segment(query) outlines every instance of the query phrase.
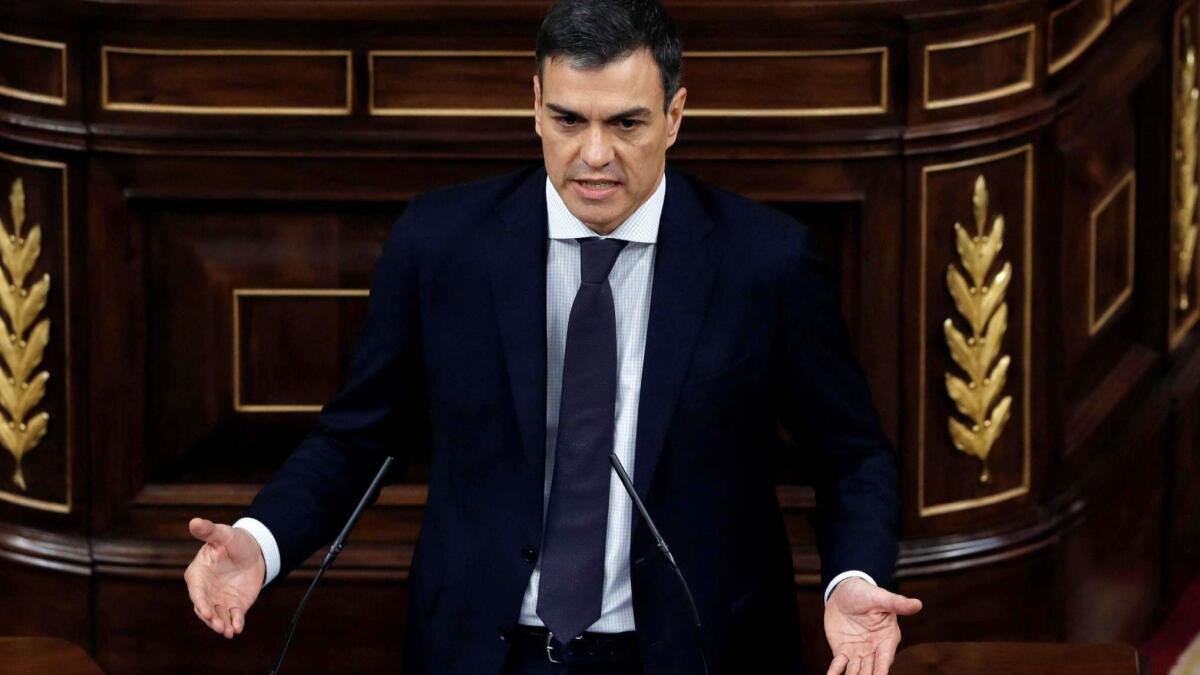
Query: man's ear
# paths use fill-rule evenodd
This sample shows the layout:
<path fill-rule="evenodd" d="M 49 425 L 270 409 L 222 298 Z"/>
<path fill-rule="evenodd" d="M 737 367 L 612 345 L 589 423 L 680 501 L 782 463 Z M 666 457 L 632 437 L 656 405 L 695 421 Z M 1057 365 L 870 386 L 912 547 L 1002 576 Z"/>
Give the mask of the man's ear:
<path fill-rule="evenodd" d="M 542 134 L 539 113 L 542 105 L 540 82 L 538 75 L 535 73 L 532 78 L 533 82 L 534 102 L 534 111 L 535 131 L 540 138 Z"/>
<path fill-rule="evenodd" d="M 667 148 L 671 147 L 675 142 L 682 122 L 683 114 L 683 110 L 686 102 L 687 92 L 686 88 L 681 87 L 676 93 L 667 112 Z"/>

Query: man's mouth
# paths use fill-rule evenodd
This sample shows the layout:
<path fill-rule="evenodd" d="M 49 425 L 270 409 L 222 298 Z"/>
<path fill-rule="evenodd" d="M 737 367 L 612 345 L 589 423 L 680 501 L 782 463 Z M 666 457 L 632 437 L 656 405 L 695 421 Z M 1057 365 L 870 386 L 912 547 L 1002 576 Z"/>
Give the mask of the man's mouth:
<path fill-rule="evenodd" d="M 577 194 L 584 199 L 597 200 L 605 199 L 613 195 L 620 184 L 619 182 L 604 180 L 574 180 Z"/>

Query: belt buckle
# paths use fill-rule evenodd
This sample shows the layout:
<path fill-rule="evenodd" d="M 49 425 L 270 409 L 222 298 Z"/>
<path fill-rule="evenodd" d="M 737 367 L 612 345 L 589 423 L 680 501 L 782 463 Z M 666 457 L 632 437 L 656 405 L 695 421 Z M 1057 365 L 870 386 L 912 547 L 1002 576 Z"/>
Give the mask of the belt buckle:
<path fill-rule="evenodd" d="M 548 661 L 554 664 L 561 664 L 565 662 L 557 660 L 553 657 L 553 647 L 551 643 L 554 635 L 552 631 L 547 630 L 547 633 L 545 645 L 545 649 Z M 581 640 L 584 636 L 581 634 L 573 639 L 577 640 Z M 565 643 L 563 647 L 567 646 Z"/>

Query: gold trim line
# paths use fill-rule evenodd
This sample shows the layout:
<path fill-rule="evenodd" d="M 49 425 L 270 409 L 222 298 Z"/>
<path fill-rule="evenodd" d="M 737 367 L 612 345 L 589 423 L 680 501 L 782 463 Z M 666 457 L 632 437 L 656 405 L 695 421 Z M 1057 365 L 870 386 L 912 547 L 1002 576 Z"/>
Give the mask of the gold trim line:
<path fill-rule="evenodd" d="M 1069 65 L 1090 47 L 1105 31 L 1111 22 L 1113 14 L 1111 0 L 1104 0 L 1104 8 L 1101 18 L 1089 33 L 1065 54 L 1048 64 L 1048 74 L 1054 74 Z M 1085 0 L 1073 0 L 1075 1 L 1056 10 L 1050 12 L 1047 22 L 1047 59 L 1053 52 L 1053 42 L 1054 22 L 1057 16 L 1072 9 Z"/>
<path fill-rule="evenodd" d="M 66 514 L 71 513 L 73 508 L 73 461 L 74 451 L 73 412 L 71 396 L 72 386 L 72 364 L 69 338 L 71 334 L 70 273 L 70 261 L 69 166 L 63 162 L 25 157 L 0 152 L 0 160 L 22 165 L 59 170 L 61 178 L 61 200 L 63 268 L 63 317 L 64 391 L 65 483 L 65 498 L 62 502 L 33 498 L 11 492 L 0 488 L 0 500 L 24 507 L 47 512 Z"/>
<path fill-rule="evenodd" d="M 232 374 L 233 406 L 235 411 L 241 413 L 305 413 L 320 412 L 324 404 L 251 404 L 243 403 L 241 398 L 240 361 L 241 356 L 240 339 L 240 299 L 244 297 L 298 297 L 302 298 L 325 297 L 369 297 L 369 289 L 289 288 L 234 288 L 232 295 Z"/>
<path fill-rule="evenodd" d="M 48 94 L 0 85 L 0 94 L 15 99 L 66 107 L 69 87 L 68 78 L 68 66 L 67 51 L 68 47 L 66 43 L 33 38 L 0 32 L 0 41 L 35 46 L 59 51 L 59 55 L 63 93 L 59 95 Z"/>
<path fill-rule="evenodd" d="M 703 108 L 685 109 L 684 117 L 795 118 L 886 114 L 889 110 L 889 49 L 886 45 L 875 47 L 819 50 L 700 51 L 684 52 L 684 58 L 791 58 L 869 54 L 880 54 L 880 101 L 877 105 L 815 108 Z M 533 51 L 479 50 L 373 50 L 367 53 L 368 77 L 368 113 L 374 116 L 429 117 L 463 116 L 478 117 L 533 117 L 532 105 L 528 108 L 445 108 L 381 107 L 376 104 L 375 67 L 375 56 L 430 58 L 438 57 L 457 58 L 485 57 L 504 58 L 534 57 Z"/>
<path fill-rule="evenodd" d="M 1030 418 L 1031 396 L 1030 365 L 1032 345 L 1031 323 L 1032 313 L 1032 246 L 1034 191 L 1034 148 L 1031 143 L 1019 147 L 979 157 L 954 162 L 924 166 L 921 171 L 919 285 L 917 431 L 918 516 L 927 517 L 988 506 L 1022 496 L 1029 492 L 1031 483 L 1031 433 Z M 928 214 L 928 177 L 933 173 L 966 168 L 998 161 L 1023 154 L 1025 158 L 1024 196 L 1023 265 L 1024 302 L 1022 340 L 1022 440 L 1024 445 L 1022 479 L 1019 486 L 987 496 L 929 505 L 925 501 L 925 472 L 927 337 Z"/>
<path fill-rule="evenodd" d="M 347 50 L 229 49 L 162 49 L 123 47 L 103 45 L 101 49 L 101 106 L 103 110 L 157 113 L 170 113 L 207 115 L 222 114 L 245 115 L 279 115 L 342 116 L 351 115 L 353 107 L 353 63 L 352 52 Z M 340 107 L 274 106 L 224 106 L 115 102 L 110 99 L 109 53 L 116 53 L 167 56 L 228 56 L 343 57 L 345 64 L 345 105 Z"/>
<path fill-rule="evenodd" d="M 1004 97 L 1032 89 L 1036 79 L 1035 57 L 1036 39 L 1036 25 L 1031 23 L 1017 28 L 993 34 L 972 38 L 926 45 L 923 54 L 923 106 L 928 110 L 961 106 Z M 1021 35 L 1027 35 L 1026 46 L 1025 71 L 1020 81 L 1000 87 L 971 94 L 938 99 L 930 99 L 931 65 L 931 53 L 938 51 L 946 51 L 977 46 L 983 44 L 1004 40 Z"/>
<path fill-rule="evenodd" d="M 1089 327 L 1088 336 L 1094 336 L 1105 326 L 1133 294 L 1135 273 L 1134 269 L 1135 261 L 1136 197 L 1135 171 L 1131 169 L 1108 194 L 1104 196 L 1090 214 L 1089 243 L 1088 310 Z M 1129 190 L 1129 204 L 1127 208 L 1127 276 L 1125 286 L 1097 319 L 1096 314 L 1097 234 L 1098 219 L 1108 206 L 1127 186 Z"/>

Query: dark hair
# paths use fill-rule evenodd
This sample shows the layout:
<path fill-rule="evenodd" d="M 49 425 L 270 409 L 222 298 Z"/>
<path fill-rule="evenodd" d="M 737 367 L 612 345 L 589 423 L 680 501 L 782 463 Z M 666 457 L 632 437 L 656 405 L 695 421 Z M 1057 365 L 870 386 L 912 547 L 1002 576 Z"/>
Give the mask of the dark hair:
<path fill-rule="evenodd" d="M 680 87 L 682 52 L 681 41 L 673 22 L 658 0 L 560 0 L 546 14 L 537 36 L 535 53 L 538 79 L 542 80 L 544 59 L 564 55 L 574 68 L 599 68 L 625 57 L 640 48 L 647 48 L 659 68 L 664 95 L 664 112 L 668 110 L 671 101 Z"/>

